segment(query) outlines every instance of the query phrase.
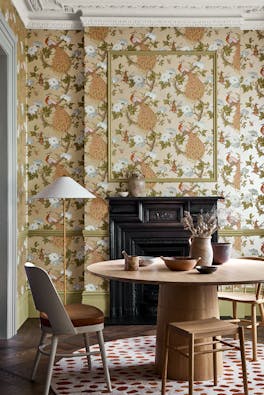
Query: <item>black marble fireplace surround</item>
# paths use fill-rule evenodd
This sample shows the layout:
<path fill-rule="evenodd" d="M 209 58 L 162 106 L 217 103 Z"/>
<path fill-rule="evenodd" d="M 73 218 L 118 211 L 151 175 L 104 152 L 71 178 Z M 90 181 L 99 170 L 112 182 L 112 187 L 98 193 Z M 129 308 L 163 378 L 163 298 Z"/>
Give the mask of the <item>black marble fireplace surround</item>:
<path fill-rule="evenodd" d="M 223 197 L 137 197 L 109 197 L 110 229 L 110 259 L 116 259 L 123 258 L 121 251 L 125 249 L 129 254 L 155 256 L 181 256 L 189 254 L 189 241 L 190 233 L 182 228 L 181 220 L 185 210 L 190 211 L 194 218 L 202 211 L 208 211 L 217 206 L 217 201 Z M 152 324 L 156 322 L 156 316 L 158 297 L 158 286 L 128 283 L 110 280 L 110 313 L 109 324 Z M 216 231 L 212 237 L 212 241 L 217 241 L 218 236 Z"/>

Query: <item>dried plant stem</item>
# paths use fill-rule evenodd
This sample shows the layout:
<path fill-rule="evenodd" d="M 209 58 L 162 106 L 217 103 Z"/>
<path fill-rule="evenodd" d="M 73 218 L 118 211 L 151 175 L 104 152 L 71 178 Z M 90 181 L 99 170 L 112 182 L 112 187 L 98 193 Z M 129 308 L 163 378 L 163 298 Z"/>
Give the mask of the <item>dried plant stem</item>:
<path fill-rule="evenodd" d="M 194 224 L 193 219 L 189 211 L 184 211 L 184 216 L 182 220 L 182 223 L 184 227 L 184 229 L 188 230 L 191 232 L 192 236 L 201 237 L 210 237 L 217 229 L 217 214 L 216 209 L 214 209 L 209 212 L 205 213 L 201 212 L 197 217 L 197 221 L 196 225 Z"/>

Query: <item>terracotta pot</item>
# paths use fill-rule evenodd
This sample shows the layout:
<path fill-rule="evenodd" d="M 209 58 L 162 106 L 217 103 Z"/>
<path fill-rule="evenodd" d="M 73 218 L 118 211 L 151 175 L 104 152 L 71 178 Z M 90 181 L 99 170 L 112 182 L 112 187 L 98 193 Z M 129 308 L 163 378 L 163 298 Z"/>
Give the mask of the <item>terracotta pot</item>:
<path fill-rule="evenodd" d="M 201 258 L 200 262 L 199 260 L 199 265 L 204 266 L 208 266 L 212 265 L 213 257 L 213 251 L 211 241 L 211 236 L 209 237 L 197 237 L 192 236 L 189 240 L 190 248 L 190 256 L 197 258 Z"/>
<path fill-rule="evenodd" d="M 213 244 L 212 242 L 213 254 L 213 263 L 216 264 L 223 264 L 229 260 L 231 255 L 232 244 L 230 243 L 222 243 L 214 242 Z"/>

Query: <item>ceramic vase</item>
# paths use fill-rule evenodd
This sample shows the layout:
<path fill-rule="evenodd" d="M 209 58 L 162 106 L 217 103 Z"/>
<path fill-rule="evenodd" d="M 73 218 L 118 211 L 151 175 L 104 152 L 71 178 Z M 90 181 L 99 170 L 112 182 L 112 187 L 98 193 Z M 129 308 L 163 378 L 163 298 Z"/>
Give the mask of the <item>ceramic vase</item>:
<path fill-rule="evenodd" d="M 199 260 L 199 265 L 206 266 L 208 266 L 212 265 L 213 259 L 213 251 L 211 241 L 211 236 L 207 237 L 199 237 L 193 236 L 189 239 L 190 249 L 190 256 L 194 257 L 195 258 L 201 258 L 200 262 Z"/>
<path fill-rule="evenodd" d="M 128 181 L 128 187 L 129 195 L 135 197 L 140 197 L 145 196 L 145 179 L 143 175 L 135 173 L 133 173 L 129 176 Z"/>

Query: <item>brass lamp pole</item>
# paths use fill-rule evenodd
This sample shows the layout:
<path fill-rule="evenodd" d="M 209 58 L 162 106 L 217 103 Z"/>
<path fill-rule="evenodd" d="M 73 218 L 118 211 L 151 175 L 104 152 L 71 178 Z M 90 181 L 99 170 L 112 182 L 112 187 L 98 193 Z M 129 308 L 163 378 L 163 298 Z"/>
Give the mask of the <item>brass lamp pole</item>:
<path fill-rule="evenodd" d="M 64 284 L 64 303 L 66 306 L 67 302 L 67 274 L 66 269 L 67 271 L 66 254 L 67 249 L 66 246 L 66 215 L 65 217 L 66 211 L 66 201 L 64 197 L 63 200 L 63 266 Z"/>
<path fill-rule="evenodd" d="M 58 178 L 52 183 L 46 187 L 40 192 L 32 197 L 38 199 L 44 198 L 43 199 L 55 198 L 63 200 L 63 271 L 64 293 L 64 304 L 68 303 L 67 302 L 67 278 L 66 247 L 66 199 L 78 199 L 83 198 L 88 199 L 95 198 L 95 196 L 70 177 L 63 176 Z"/>

